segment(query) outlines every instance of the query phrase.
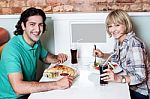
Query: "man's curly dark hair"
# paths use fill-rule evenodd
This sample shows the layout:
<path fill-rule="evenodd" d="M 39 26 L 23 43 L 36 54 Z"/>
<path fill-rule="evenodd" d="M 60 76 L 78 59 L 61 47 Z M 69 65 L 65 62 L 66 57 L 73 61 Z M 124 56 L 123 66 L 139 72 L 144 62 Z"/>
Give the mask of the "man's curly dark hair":
<path fill-rule="evenodd" d="M 27 9 L 21 14 L 20 19 L 17 23 L 15 27 L 16 27 L 16 30 L 14 31 L 14 35 L 23 35 L 23 30 L 21 25 L 22 21 L 25 27 L 26 26 L 26 22 L 27 22 L 29 17 L 31 16 L 40 15 L 43 19 L 43 25 L 44 23 L 43 28 L 43 34 L 45 32 L 46 28 L 45 19 L 46 21 L 46 16 L 44 12 L 45 11 L 40 10 L 42 9 L 38 9 L 33 7 Z"/>

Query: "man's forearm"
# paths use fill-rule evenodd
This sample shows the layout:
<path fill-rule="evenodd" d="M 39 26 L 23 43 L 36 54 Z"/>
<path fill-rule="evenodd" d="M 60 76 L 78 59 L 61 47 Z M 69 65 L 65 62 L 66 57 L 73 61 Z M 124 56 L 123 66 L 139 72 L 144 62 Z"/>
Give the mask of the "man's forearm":
<path fill-rule="evenodd" d="M 20 83 L 16 85 L 14 89 L 17 95 L 28 94 L 33 93 L 46 91 L 53 90 L 57 88 L 56 86 L 56 82 L 50 82 L 52 83 L 44 82 L 35 82 L 21 81 Z"/>
<path fill-rule="evenodd" d="M 59 56 L 49 53 L 48 53 L 47 57 L 43 59 L 44 64 L 45 63 L 49 63 L 47 64 L 52 63 L 56 63 L 58 61 L 57 58 Z"/>

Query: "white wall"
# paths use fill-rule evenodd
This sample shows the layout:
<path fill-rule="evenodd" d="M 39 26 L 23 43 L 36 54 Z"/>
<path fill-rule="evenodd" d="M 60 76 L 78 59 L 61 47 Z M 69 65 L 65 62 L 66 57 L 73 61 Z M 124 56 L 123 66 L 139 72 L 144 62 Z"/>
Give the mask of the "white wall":
<path fill-rule="evenodd" d="M 11 37 L 13 37 L 13 31 L 15 30 L 15 26 L 18 20 L 19 16 L 17 15 L 13 16 L 15 15 L 0 15 L 0 27 L 2 27 L 8 30 L 8 32 L 9 32 Z"/>
<path fill-rule="evenodd" d="M 71 29 L 70 24 L 76 22 L 84 22 L 91 23 L 89 22 L 104 23 L 105 21 L 105 19 L 108 14 L 109 13 L 73 13 L 71 14 L 49 14 L 48 13 L 46 22 L 47 26 L 47 32 L 44 34 L 43 35 L 41 39 L 44 46 L 47 49 L 51 52 L 56 54 L 62 52 L 63 52 L 69 55 L 70 56 L 71 35 Z M 129 13 L 129 14 L 132 18 L 135 25 L 136 32 L 139 37 L 145 42 L 147 46 L 147 49 L 150 53 L 150 41 L 149 37 L 150 27 L 150 13 L 148 12 L 136 12 L 132 13 Z M 108 38 L 108 34 L 107 37 L 107 42 L 105 43 L 80 43 L 78 44 L 79 50 L 79 57 L 92 57 L 92 53 L 93 45 L 96 44 L 98 49 L 99 48 L 102 49 L 102 50 L 107 52 L 111 52 L 113 45 L 112 39 Z M 3 27 L 7 29 L 12 37 L 13 36 L 13 32 L 15 28 L 15 26 L 19 18 L 19 15 L 0 15 L 0 27 Z M 38 64 L 40 65 L 40 69 L 38 71 L 38 75 L 40 75 L 38 78 L 40 77 L 42 73 L 45 68 L 42 67 L 43 64 Z"/>
<path fill-rule="evenodd" d="M 72 29 L 71 25 L 74 24 L 104 24 L 105 26 L 105 19 L 108 13 L 76 13 L 72 14 L 73 13 L 69 14 L 54 14 L 52 18 L 54 21 L 54 35 L 55 49 L 55 53 L 64 52 L 68 54 L 70 58 L 70 48 L 72 44 Z M 113 39 L 108 37 L 108 35 L 106 35 L 106 42 L 101 43 L 89 42 L 88 41 L 84 43 L 80 42 L 77 43 L 79 55 L 77 56 L 82 57 L 93 57 L 92 54 L 93 49 L 95 43 L 97 46 L 97 47 L 106 52 L 111 52 L 113 47 Z M 94 35 L 90 38 L 93 38 L 97 36 L 98 35 Z M 99 33 L 103 31 L 99 31 L 98 31 Z M 106 33 L 106 32 L 107 31 L 103 32 Z M 91 33 L 92 35 L 92 30 Z M 100 36 L 99 39 L 101 38 Z M 87 36 L 86 34 L 85 36 Z"/>
<path fill-rule="evenodd" d="M 70 56 L 71 37 L 71 24 L 74 23 L 78 22 L 85 23 L 104 23 L 105 21 L 105 19 L 108 14 L 109 13 L 105 13 L 101 12 L 103 13 L 72 13 L 66 14 L 68 13 L 62 14 L 47 14 L 47 18 L 46 22 L 47 26 L 47 32 L 44 34 L 43 35 L 41 39 L 45 48 L 49 50 L 53 53 L 57 53 L 62 52 L 66 53 Z M 134 13 L 129 13 L 129 14 L 132 18 L 135 25 L 135 28 L 138 36 L 144 40 L 148 48 L 149 51 L 150 49 L 150 41 L 148 36 L 149 34 L 150 29 L 149 25 L 150 21 L 150 13 L 148 12 L 132 12 Z M 107 52 L 111 52 L 113 46 L 112 45 L 112 39 L 108 38 L 108 34 L 106 43 L 80 43 L 78 44 L 80 55 L 78 56 L 83 56 L 87 57 L 91 56 L 93 45 L 96 44 L 98 48 L 102 49 L 102 50 Z M 15 26 L 20 16 L 21 15 L 0 15 L 0 27 L 2 27 L 6 28 L 9 32 L 11 37 L 13 37 L 13 31 L 15 30 Z"/>
<path fill-rule="evenodd" d="M 104 12 L 100 13 L 80 13 L 58 14 L 54 14 L 52 18 L 53 21 L 54 19 L 54 37 L 55 53 L 63 52 L 68 54 L 70 57 L 70 48 L 72 43 L 71 32 L 71 24 L 74 23 L 88 23 L 86 24 L 95 23 L 104 23 L 105 25 L 105 18 L 107 17 L 108 13 L 103 13 Z M 134 26 L 135 24 L 135 29 L 138 37 L 139 37 L 144 41 L 147 46 L 147 49 L 150 50 L 150 40 L 148 34 L 149 36 L 150 26 L 150 13 L 148 12 L 130 12 L 129 14 L 133 20 Z M 111 52 L 113 48 L 113 39 L 108 37 L 108 35 L 107 34 L 107 39 L 105 43 L 78 43 L 79 57 L 92 57 L 92 51 L 94 46 L 92 45 L 96 44 L 97 46 L 97 48 L 99 48 L 105 52 Z M 93 36 L 94 38 L 94 35 Z"/>
<path fill-rule="evenodd" d="M 135 27 L 136 33 L 136 35 L 144 41 L 146 45 L 147 49 L 150 55 L 150 37 L 149 39 L 150 31 L 150 16 L 139 16 L 135 17 L 137 16 L 132 16 L 132 19 Z"/>

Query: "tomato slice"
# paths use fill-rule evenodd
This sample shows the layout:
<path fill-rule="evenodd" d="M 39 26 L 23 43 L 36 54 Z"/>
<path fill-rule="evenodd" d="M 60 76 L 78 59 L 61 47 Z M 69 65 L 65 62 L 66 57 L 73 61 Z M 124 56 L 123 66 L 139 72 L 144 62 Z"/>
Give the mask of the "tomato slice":
<path fill-rule="evenodd" d="M 115 67 L 119 66 L 117 64 L 113 64 L 114 68 Z"/>
<path fill-rule="evenodd" d="M 97 70 L 99 70 L 99 67 L 97 66 L 94 68 Z"/>

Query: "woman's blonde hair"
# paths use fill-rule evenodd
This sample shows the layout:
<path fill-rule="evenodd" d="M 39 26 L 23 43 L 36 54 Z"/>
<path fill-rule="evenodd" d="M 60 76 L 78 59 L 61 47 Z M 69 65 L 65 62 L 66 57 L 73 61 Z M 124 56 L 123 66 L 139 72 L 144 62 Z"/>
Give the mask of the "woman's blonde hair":
<path fill-rule="evenodd" d="M 128 15 L 126 11 L 120 9 L 116 9 L 118 10 L 115 10 L 109 13 L 106 19 L 106 28 L 107 32 L 111 38 L 112 35 L 109 31 L 108 25 L 109 26 L 111 24 L 121 24 L 125 25 L 126 28 L 124 32 L 126 34 L 132 31 L 133 31 L 133 25 L 129 15 Z"/>

